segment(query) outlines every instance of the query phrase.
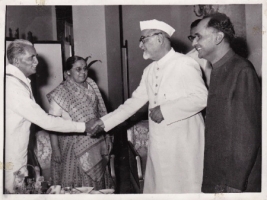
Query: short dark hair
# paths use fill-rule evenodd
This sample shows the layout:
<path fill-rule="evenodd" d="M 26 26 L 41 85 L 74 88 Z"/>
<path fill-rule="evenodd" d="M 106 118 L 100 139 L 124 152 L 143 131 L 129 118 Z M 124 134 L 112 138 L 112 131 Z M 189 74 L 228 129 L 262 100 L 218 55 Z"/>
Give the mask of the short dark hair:
<path fill-rule="evenodd" d="M 235 32 L 234 27 L 230 19 L 226 14 L 217 12 L 206 16 L 203 18 L 210 18 L 209 23 L 208 21 L 207 27 L 211 27 L 218 30 L 219 31 L 224 33 L 225 40 L 226 39 L 227 39 L 229 43 L 235 38 Z"/>
<path fill-rule="evenodd" d="M 10 64 L 14 64 L 13 63 L 14 58 L 17 58 L 18 56 L 26 54 L 25 49 L 26 46 L 33 46 L 33 44 L 27 40 L 21 39 L 17 39 L 13 41 L 9 44 L 9 45 L 7 49 L 7 55 L 8 61 Z"/>
<path fill-rule="evenodd" d="M 190 29 L 195 28 L 201 20 L 202 19 L 198 19 L 194 21 L 191 23 Z"/>
<path fill-rule="evenodd" d="M 66 64 L 64 68 L 64 71 L 67 71 L 72 69 L 74 63 L 75 63 L 80 60 L 81 60 L 85 61 L 86 64 L 86 61 L 83 57 L 77 56 L 73 56 L 71 57 L 70 57 L 67 59 Z"/>

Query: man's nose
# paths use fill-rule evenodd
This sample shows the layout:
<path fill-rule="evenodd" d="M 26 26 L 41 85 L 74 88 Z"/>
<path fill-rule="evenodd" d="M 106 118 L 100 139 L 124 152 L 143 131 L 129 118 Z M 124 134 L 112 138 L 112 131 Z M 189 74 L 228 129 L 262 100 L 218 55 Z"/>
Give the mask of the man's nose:
<path fill-rule="evenodd" d="M 196 37 L 195 37 L 192 42 L 192 46 L 195 47 L 197 43 Z"/>
<path fill-rule="evenodd" d="M 34 64 L 38 65 L 36 64 L 38 64 L 38 60 L 37 57 L 34 57 Z"/>
<path fill-rule="evenodd" d="M 139 48 L 143 49 L 143 42 L 141 40 L 139 43 Z"/>
<path fill-rule="evenodd" d="M 83 73 L 87 73 L 87 69 L 81 69 L 81 71 L 79 72 Z"/>

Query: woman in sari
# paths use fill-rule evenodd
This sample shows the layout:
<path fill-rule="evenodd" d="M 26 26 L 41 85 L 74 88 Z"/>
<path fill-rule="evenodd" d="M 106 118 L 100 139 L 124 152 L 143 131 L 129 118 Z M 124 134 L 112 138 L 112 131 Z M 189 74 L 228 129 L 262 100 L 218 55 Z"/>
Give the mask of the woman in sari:
<path fill-rule="evenodd" d="M 95 190 L 104 189 L 113 187 L 112 179 L 111 179 L 107 165 L 108 159 L 112 144 L 111 139 L 108 135 L 102 135 L 98 138 L 94 138 L 85 135 L 83 136 L 72 133 L 68 135 L 60 136 L 56 134 L 50 134 L 52 150 L 51 169 L 52 185 L 61 185 L 62 187 L 71 186 L 79 187 L 82 186 L 87 186 L 94 187 Z M 88 78 L 88 69 L 85 58 L 74 56 L 67 59 L 66 66 L 64 73 L 65 80 L 60 85 L 47 95 L 50 105 L 49 114 L 57 116 L 61 116 L 66 119 L 72 119 L 73 121 L 86 122 L 94 118 L 99 118 L 107 113 L 104 103 L 99 90 L 96 84 L 92 79 Z"/>

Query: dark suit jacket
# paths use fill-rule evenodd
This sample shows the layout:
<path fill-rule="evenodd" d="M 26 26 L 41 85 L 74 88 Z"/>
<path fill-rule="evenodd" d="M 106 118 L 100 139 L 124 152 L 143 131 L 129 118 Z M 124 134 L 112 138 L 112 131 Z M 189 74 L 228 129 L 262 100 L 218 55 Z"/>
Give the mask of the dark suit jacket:
<path fill-rule="evenodd" d="M 213 65 L 206 114 L 205 146 L 204 169 L 202 191 L 213 193 L 216 185 L 224 185 L 244 191 L 245 190 L 252 192 L 255 191 L 260 191 L 261 173 L 261 87 L 253 65 L 247 60 L 240 57 L 230 50 L 223 58 Z"/>

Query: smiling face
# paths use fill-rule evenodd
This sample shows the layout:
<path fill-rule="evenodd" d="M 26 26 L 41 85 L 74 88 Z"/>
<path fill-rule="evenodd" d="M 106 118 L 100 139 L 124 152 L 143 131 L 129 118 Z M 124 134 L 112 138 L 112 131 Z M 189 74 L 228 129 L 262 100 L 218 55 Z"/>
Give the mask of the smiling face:
<path fill-rule="evenodd" d="M 141 32 L 141 38 L 143 38 L 144 39 L 140 39 L 139 46 L 143 51 L 143 57 L 146 61 L 146 59 L 157 60 L 159 59 L 160 45 L 160 44 L 158 41 L 158 35 L 161 34 L 160 31 L 155 32 L 155 31 L 147 29 L 146 29 Z"/>
<path fill-rule="evenodd" d="M 36 68 L 38 64 L 37 54 L 36 51 L 33 46 L 24 46 L 25 54 L 18 55 L 18 56 L 15 60 L 15 64 L 24 74 L 27 77 L 31 75 L 36 73 Z"/>
<path fill-rule="evenodd" d="M 75 81 L 75 82 L 80 84 L 84 83 L 87 78 L 88 74 L 88 69 L 84 60 L 80 60 L 76 61 L 73 65 L 73 67 L 69 70 L 68 71 L 70 78 Z"/>
<path fill-rule="evenodd" d="M 210 19 L 208 18 L 204 18 L 206 19 L 201 20 L 197 26 L 194 31 L 194 35 L 195 37 L 193 41 L 192 45 L 198 52 L 198 56 L 199 58 L 203 58 L 211 62 L 214 58 L 215 52 L 217 45 L 217 35 L 218 31 L 211 27 L 207 27 L 207 25 Z"/>

